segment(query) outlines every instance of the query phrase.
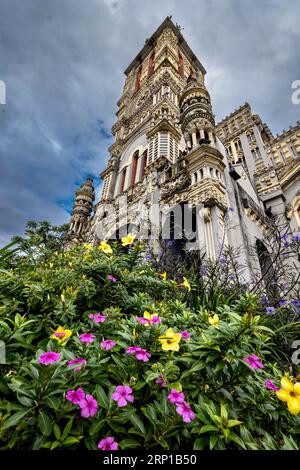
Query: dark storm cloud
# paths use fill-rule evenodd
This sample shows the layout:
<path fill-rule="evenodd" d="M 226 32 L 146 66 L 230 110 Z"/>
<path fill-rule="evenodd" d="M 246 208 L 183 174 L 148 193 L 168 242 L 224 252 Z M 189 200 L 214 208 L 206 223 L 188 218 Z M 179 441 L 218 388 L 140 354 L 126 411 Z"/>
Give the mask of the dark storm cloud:
<path fill-rule="evenodd" d="M 7 104 L 0 106 L 0 147 L 1 169 L 0 202 L 0 243 L 8 240 L 11 235 L 22 232 L 26 219 L 47 219 L 54 223 L 68 221 L 70 204 L 75 188 L 87 174 L 98 175 L 105 165 L 108 147 L 111 143 L 110 128 L 115 120 L 116 103 L 121 94 L 123 83 L 123 71 L 164 18 L 169 15 L 184 28 L 183 34 L 193 50 L 207 70 L 207 84 L 211 93 L 216 119 L 220 119 L 247 100 L 276 133 L 299 119 L 299 107 L 291 103 L 291 82 L 300 78 L 299 52 L 300 32 L 298 21 L 300 14 L 300 2 L 296 0 L 287 2 L 274 0 L 189 0 L 183 1 L 139 0 L 0 0 L 0 80 L 5 80 L 7 88 Z"/>

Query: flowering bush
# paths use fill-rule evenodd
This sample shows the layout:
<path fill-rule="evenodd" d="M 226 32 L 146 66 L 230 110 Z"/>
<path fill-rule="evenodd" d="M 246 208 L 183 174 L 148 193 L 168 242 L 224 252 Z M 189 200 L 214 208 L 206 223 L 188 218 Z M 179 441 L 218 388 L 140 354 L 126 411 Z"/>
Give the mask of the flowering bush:
<path fill-rule="evenodd" d="M 182 278 L 176 282 L 165 273 L 157 273 L 141 256 L 144 247 L 132 237 L 127 237 L 120 245 L 103 243 L 99 247 L 79 246 L 64 252 L 43 254 L 42 258 L 21 258 L 14 254 L 13 265 L 7 265 L 0 273 L 1 300 L 0 315 L 1 338 L 6 344 L 6 362 L 0 382 L 0 436 L 2 449 L 50 449 L 61 448 L 106 450 L 129 449 L 299 449 L 296 439 L 300 423 L 300 385 L 296 378 L 299 371 L 290 369 L 290 359 L 274 347 L 275 334 L 269 317 L 255 296 L 240 296 L 209 309 L 204 301 L 191 302 L 198 288 L 197 279 Z"/>

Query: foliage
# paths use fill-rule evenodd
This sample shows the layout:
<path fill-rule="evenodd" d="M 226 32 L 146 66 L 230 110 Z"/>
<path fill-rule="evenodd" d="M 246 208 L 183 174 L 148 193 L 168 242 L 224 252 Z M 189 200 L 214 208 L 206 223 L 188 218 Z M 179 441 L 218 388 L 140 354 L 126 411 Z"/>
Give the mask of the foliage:
<path fill-rule="evenodd" d="M 3 373 L 0 382 L 0 433 L 1 449 L 96 449 L 100 440 L 113 436 L 121 449 L 283 449 L 299 449 L 298 440 L 300 417 L 292 415 L 285 403 L 279 400 L 274 390 L 266 388 L 265 381 L 269 378 L 279 389 L 281 377 L 290 374 L 291 359 L 276 346 L 276 330 L 273 326 L 273 318 L 267 314 L 259 296 L 229 279 L 228 263 L 207 264 L 202 272 L 196 267 L 173 277 L 158 270 L 144 257 L 145 246 L 139 242 L 129 243 L 125 246 L 115 243 L 111 245 L 113 253 L 104 253 L 101 248 L 83 244 L 64 251 L 40 247 L 38 255 L 19 256 L 17 251 L 5 258 L 0 274 L 0 338 L 6 343 L 6 365 L 1 365 Z M 67 397 L 67 391 L 79 389 L 96 400 L 98 407 L 93 417 L 81 417 L 83 403 L 74 404 Z M 168 398 L 172 389 L 183 393 L 192 412 L 190 422 L 185 422 L 178 406 Z M 119 407 L 114 394 L 119 385 L 129 385 L 135 400 Z M 46 365 L 41 362 L 41 355 L 48 351 L 59 353 L 59 360 Z M 60 325 L 73 333 L 64 343 L 55 333 Z M 257 355 L 264 366 L 254 369 L 247 361 L 252 354 Z M 169 346 L 162 338 L 171 327 L 177 339 Z M 69 366 L 68 362 L 77 358 L 85 359 L 85 364 Z M 127 348 L 140 347 L 141 359 Z M 102 344 L 107 339 L 117 343 L 111 347 Z M 227 284 L 221 276 L 227 276 Z"/>

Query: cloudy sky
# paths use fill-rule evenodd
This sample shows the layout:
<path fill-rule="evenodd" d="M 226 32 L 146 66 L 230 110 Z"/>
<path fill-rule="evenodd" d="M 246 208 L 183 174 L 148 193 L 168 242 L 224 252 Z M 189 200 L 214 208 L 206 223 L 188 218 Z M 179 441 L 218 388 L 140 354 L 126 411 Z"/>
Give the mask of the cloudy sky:
<path fill-rule="evenodd" d="M 104 168 L 108 156 L 107 149 L 112 142 L 110 128 L 115 121 L 116 103 L 120 96 L 124 80 L 123 71 L 143 46 L 145 39 L 154 32 L 168 14 L 183 27 L 183 35 L 207 70 L 207 85 L 210 91 L 217 122 L 247 100 L 276 135 L 300 118 L 300 106 L 291 103 L 291 83 L 300 78 L 300 0 L 152 0 L 0 0 L 0 80 L 5 81 L 7 90 L 6 105 L 0 105 L 0 246 L 17 233 L 23 233 L 25 222 L 30 219 L 50 221 L 57 224 L 68 221 L 75 189 L 89 173 L 96 178 Z M 96 182 L 98 196 L 100 185 L 99 178 Z"/>

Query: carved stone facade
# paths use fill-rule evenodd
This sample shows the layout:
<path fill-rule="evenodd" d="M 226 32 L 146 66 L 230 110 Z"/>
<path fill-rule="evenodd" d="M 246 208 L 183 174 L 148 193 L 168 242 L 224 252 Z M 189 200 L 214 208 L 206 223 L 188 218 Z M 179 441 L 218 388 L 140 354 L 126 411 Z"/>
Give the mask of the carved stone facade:
<path fill-rule="evenodd" d="M 122 95 L 118 103 L 117 121 L 111 129 L 116 140 L 110 148 L 107 167 L 101 174 L 103 181 L 101 200 L 94 207 L 94 214 L 91 221 L 89 217 L 94 195 L 92 191 L 87 197 L 85 186 L 77 193 L 72 215 L 70 231 L 84 231 L 86 239 L 97 243 L 99 238 L 97 227 L 101 224 L 104 238 L 109 240 L 123 226 L 143 227 L 147 233 L 147 213 L 155 203 L 161 208 L 185 204 L 192 208 L 197 206 L 196 221 L 199 247 L 211 258 L 216 258 L 224 244 L 240 248 L 242 260 L 247 267 L 245 276 L 250 278 L 256 266 L 248 253 L 257 240 L 262 240 L 268 228 L 266 210 L 270 210 L 284 218 L 292 230 L 300 230 L 300 124 L 275 138 L 259 116 L 252 113 L 247 103 L 216 125 L 214 120 L 209 93 L 205 86 L 205 69 L 188 46 L 179 29 L 168 16 L 125 71 L 126 78 Z M 120 207 L 126 198 L 127 209 L 127 220 L 123 220 Z M 223 223 L 227 216 L 232 219 L 229 224 Z"/>

